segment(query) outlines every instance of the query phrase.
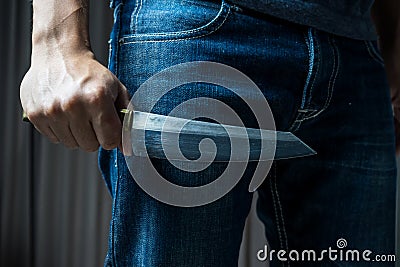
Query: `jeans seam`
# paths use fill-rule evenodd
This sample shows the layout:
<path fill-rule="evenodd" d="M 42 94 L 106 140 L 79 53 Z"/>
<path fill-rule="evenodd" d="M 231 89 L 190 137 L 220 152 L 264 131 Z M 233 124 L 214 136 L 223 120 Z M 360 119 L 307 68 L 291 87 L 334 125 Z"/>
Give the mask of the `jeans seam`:
<path fill-rule="evenodd" d="M 121 32 L 121 15 L 122 11 L 123 3 L 120 3 L 116 8 L 115 10 L 116 14 L 116 19 L 115 24 L 117 25 L 117 29 L 115 32 L 115 36 L 113 36 L 114 40 L 111 41 L 112 45 L 113 47 L 114 45 L 114 52 L 111 59 L 112 60 L 114 61 L 114 73 L 117 77 L 118 76 L 119 68 L 119 51 L 118 44 Z"/>
<path fill-rule="evenodd" d="M 309 65 L 307 77 L 303 90 L 302 101 L 300 108 L 302 109 L 305 108 L 306 103 L 307 99 L 307 95 L 310 82 L 312 77 L 314 66 L 315 55 L 314 44 L 313 29 L 309 27 L 307 37 L 304 38 L 306 38 L 306 42 L 308 49 L 309 53 Z"/>
<path fill-rule="evenodd" d="M 308 87 L 309 89 L 310 82 L 314 84 L 315 77 L 314 75 L 314 80 L 311 82 L 313 75 L 315 55 L 313 29 L 309 27 L 307 33 L 304 32 L 304 39 L 307 47 L 308 53 L 308 69 L 307 76 L 303 89 L 300 107 L 297 111 L 297 114 L 292 124 L 288 129 L 293 132 L 298 130 L 300 126 L 300 123 L 303 119 L 306 114 L 304 112 L 307 99 Z"/>
<path fill-rule="evenodd" d="M 314 77 L 312 80 L 307 105 L 307 107 L 303 107 L 304 110 L 305 108 L 308 112 L 304 115 L 306 116 L 308 114 L 312 114 L 315 112 L 319 112 L 315 109 L 311 109 L 310 106 L 314 89 L 315 82 L 319 74 L 320 70 L 320 60 L 321 54 L 320 50 L 321 50 L 318 38 L 317 37 L 317 33 L 318 32 L 314 31 L 314 37 L 313 35 L 314 43 L 314 69 L 315 67 Z"/>
<path fill-rule="evenodd" d="M 113 60 L 114 66 L 114 74 L 118 77 L 119 67 L 119 48 L 117 43 L 119 39 L 121 31 L 121 16 L 123 5 L 122 1 L 116 7 L 114 12 L 115 20 L 116 30 L 110 41 L 111 51 L 114 50 L 112 55 L 110 58 L 109 65 Z M 116 148 L 115 150 L 116 165 L 115 167 L 117 171 L 117 177 L 115 187 L 115 194 L 113 199 L 112 208 L 112 216 L 110 230 L 110 235 L 111 243 L 110 241 L 111 260 L 114 267 L 117 267 L 116 255 L 115 234 L 115 220 L 117 204 L 118 200 L 119 184 L 120 174 L 120 170 L 118 167 L 118 152 Z"/>
<path fill-rule="evenodd" d="M 194 29 L 184 31 L 172 32 L 158 33 L 138 34 L 130 36 L 124 36 L 119 39 L 120 44 L 146 43 L 153 42 L 167 42 L 187 40 L 199 38 L 209 35 L 215 32 L 221 28 L 225 23 L 229 16 L 231 12 L 231 7 L 227 3 L 223 1 L 220 10 L 216 16 L 210 21 L 204 25 Z M 180 37 L 178 36 L 190 35 L 195 34 L 204 30 L 205 31 L 215 23 L 216 23 L 223 18 L 222 22 L 218 23 L 218 25 L 213 29 L 203 34 L 193 36 L 185 37 Z M 160 38 L 158 39 L 142 40 L 130 41 L 126 41 L 126 39 L 132 39 L 137 38 L 137 39 L 144 38 Z M 227 9 L 225 14 L 221 13 Z"/>
<path fill-rule="evenodd" d="M 275 219 L 278 235 L 280 245 L 280 249 L 281 249 L 285 248 L 288 252 L 288 244 L 284 221 L 283 216 L 282 209 L 277 188 L 276 175 L 277 177 L 276 162 L 273 166 L 274 173 L 270 180 L 270 186 L 273 205 L 275 215 Z M 285 262 L 282 261 L 282 266 L 285 267 Z M 290 266 L 289 261 L 287 264 L 288 267 Z M 281 224 L 282 222 L 282 226 L 281 228 Z"/>
<path fill-rule="evenodd" d="M 116 255 L 115 236 L 115 220 L 117 204 L 118 200 L 119 188 L 119 180 L 121 176 L 120 173 L 118 166 L 118 153 L 117 149 L 115 149 L 116 165 L 117 173 L 117 177 L 115 187 L 115 194 L 113 200 L 112 212 L 111 229 L 110 228 L 111 239 L 110 246 L 111 246 L 110 250 L 112 255 L 111 254 L 111 258 L 113 266 L 117 267 Z"/>
<path fill-rule="evenodd" d="M 271 192 L 272 199 L 274 210 L 275 216 L 275 220 L 277 228 L 278 236 L 280 244 L 281 249 L 283 246 L 280 227 L 280 222 L 278 218 L 278 216 L 275 197 L 274 192 L 273 185 L 273 181 L 271 178 L 269 181 Z M 274 163 L 274 169 L 276 168 Z M 275 171 L 274 174 L 275 175 L 276 175 Z"/>
<path fill-rule="evenodd" d="M 277 167 L 275 164 L 274 173 L 274 178 L 273 176 L 274 182 L 274 189 L 278 205 L 280 218 L 282 224 L 283 240 L 284 238 L 285 247 L 286 251 L 289 251 L 288 243 L 287 232 L 286 234 L 285 224 L 282 207 L 279 196 L 279 194 L 277 186 L 277 178 L 276 180 L 277 172 Z M 289 267 L 290 265 L 289 261 L 288 260 L 287 265 Z M 283 265 L 284 267 L 284 264 Z"/>
<path fill-rule="evenodd" d="M 135 25 L 138 25 L 138 20 L 140 12 L 143 6 L 143 1 L 145 0 L 140 0 L 140 5 L 139 5 L 135 20 Z"/>
<path fill-rule="evenodd" d="M 364 43 L 367 49 L 368 53 L 372 59 L 383 66 L 384 66 L 384 61 L 380 54 L 376 51 L 375 47 L 373 46 L 371 41 L 364 41 Z"/>
<path fill-rule="evenodd" d="M 107 68 L 110 69 L 111 65 L 112 55 L 113 51 L 112 46 L 112 41 L 111 38 L 108 42 L 108 48 L 109 52 L 108 57 L 108 61 Z"/>
<path fill-rule="evenodd" d="M 332 72 L 329 79 L 328 88 L 328 93 L 327 98 L 324 105 L 322 109 L 315 113 L 307 117 L 304 117 L 301 122 L 314 118 L 318 116 L 327 109 L 331 102 L 333 95 L 333 93 L 338 75 L 340 68 L 341 63 L 339 50 L 334 39 L 329 36 L 328 35 L 328 40 L 332 50 L 333 56 L 333 61 Z"/>
<path fill-rule="evenodd" d="M 135 31 L 137 23 L 136 23 L 138 14 L 139 0 L 135 0 L 135 7 L 133 11 L 131 16 L 130 29 L 134 29 L 132 30 Z"/>

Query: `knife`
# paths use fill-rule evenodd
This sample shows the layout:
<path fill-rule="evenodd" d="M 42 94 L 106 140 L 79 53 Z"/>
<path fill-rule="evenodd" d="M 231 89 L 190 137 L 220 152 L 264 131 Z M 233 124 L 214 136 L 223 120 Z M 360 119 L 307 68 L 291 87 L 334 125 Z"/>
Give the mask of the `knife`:
<path fill-rule="evenodd" d="M 120 119 L 124 122 L 123 131 L 131 133 L 131 143 L 134 156 L 145 156 L 157 158 L 167 158 L 171 160 L 178 160 L 182 159 L 181 154 L 176 155 L 169 153 L 168 158 L 164 151 L 176 143 L 168 141 L 179 139 L 179 148 L 187 160 L 199 158 L 200 153 L 214 153 L 214 151 L 209 152 L 207 149 L 199 150 L 199 143 L 205 139 L 211 139 L 216 145 L 217 153 L 213 160 L 218 162 L 237 161 L 265 161 L 291 158 L 315 155 L 315 151 L 292 133 L 288 132 L 258 129 L 193 120 L 125 109 L 119 111 Z M 249 142 L 248 149 L 237 155 L 231 155 L 231 144 L 242 144 L 247 141 Z M 30 122 L 27 115 L 23 112 L 22 121 Z M 272 149 L 276 149 L 274 154 L 269 151 L 265 153 L 260 152 Z M 209 145 L 204 148 L 214 149 L 213 145 Z M 139 145 L 145 142 L 145 146 Z"/>
<path fill-rule="evenodd" d="M 217 149 L 217 153 L 213 161 L 264 161 L 316 155 L 316 152 L 292 133 L 287 132 L 249 128 L 181 118 L 137 111 L 121 110 L 126 116 L 123 131 L 131 133 L 130 143 L 134 156 L 147 156 L 157 158 L 167 158 L 171 160 L 182 160 L 181 152 L 188 159 L 194 160 L 199 158 L 201 153 L 214 153 L 214 151 L 207 151 L 207 147 L 211 150 Z M 231 154 L 231 146 L 237 144 L 246 144 L 243 142 L 249 142 L 248 148 L 243 148 L 239 153 Z M 215 145 L 209 144 L 200 151 L 199 145 L 203 139 L 212 139 Z M 165 156 L 165 151 L 169 148 L 175 151 Z M 177 143 L 181 151 L 176 151 Z M 204 157 L 208 160 L 211 157 Z M 272 150 L 275 149 L 275 154 Z"/>

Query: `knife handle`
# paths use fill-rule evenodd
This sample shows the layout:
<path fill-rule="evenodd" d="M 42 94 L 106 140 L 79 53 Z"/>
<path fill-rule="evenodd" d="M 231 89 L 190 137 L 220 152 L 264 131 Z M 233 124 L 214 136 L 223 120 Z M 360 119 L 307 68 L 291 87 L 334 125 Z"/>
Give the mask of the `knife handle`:
<path fill-rule="evenodd" d="M 120 109 L 119 112 L 119 117 L 121 121 L 122 122 L 123 122 L 125 115 L 131 115 L 132 113 L 132 111 L 128 109 Z M 22 116 L 22 121 L 26 122 L 30 122 L 29 118 L 28 117 L 25 112 L 24 110 Z"/>

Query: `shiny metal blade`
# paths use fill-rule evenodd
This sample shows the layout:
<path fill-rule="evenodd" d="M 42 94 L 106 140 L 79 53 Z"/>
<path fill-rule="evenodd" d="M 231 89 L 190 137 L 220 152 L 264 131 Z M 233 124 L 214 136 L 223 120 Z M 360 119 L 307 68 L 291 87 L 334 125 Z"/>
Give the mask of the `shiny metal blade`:
<path fill-rule="evenodd" d="M 235 161 L 239 162 L 250 161 L 268 161 L 273 160 L 307 156 L 316 154 L 316 152 L 302 141 L 290 132 L 286 132 L 249 128 L 180 118 L 155 114 L 145 112 L 135 111 L 129 113 L 124 122 L 124 131 L 130 131 L 132 151 L 135 156 L 144 156 L 154 158 L 167 158 L 170 160 L 185 160 L 207 161 L 212 160 L 218 162 L 222 162 Z M 232 145 L 240 145 L 239 149 L 240 153 L 232 153 Z M 178 143 L 179 149 L 175 149 Z M 173 151 L 168 153 L 165 151 Z"/>

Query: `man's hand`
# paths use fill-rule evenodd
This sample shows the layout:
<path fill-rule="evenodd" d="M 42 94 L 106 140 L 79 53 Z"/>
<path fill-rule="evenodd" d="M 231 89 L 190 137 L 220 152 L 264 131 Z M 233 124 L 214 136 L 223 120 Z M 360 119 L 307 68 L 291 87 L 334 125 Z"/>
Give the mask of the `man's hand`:
<path fill-rule="evenodd" d="M 21 84 L 20 95 L 22 106 L 29 119 L 40 133 L 46 136 L 54 143 L 61 143 L 70 148 L 75 148 L 79 147 L 86 151 L 95 151 L 100 145 L 106 149 L 111 149 L 121 146 L 121 123 L 117 110 L 127 107 L 129 99 L 127 91 L 117 78 L 106 68 L 96 61 L 89 47 L 87 24 L 87 5 L 78 0 L 35 0 L 34 5 L 34 17 L 31 65 Z M 41 12 L 48 12 L 47 16 Z"/>
<path fill-rule="evenodd" d="M 372 11 L 372 15 L 379 37 L 379 45 L 385 62 L 385 66 L 389 83 L 391 90 L 392 102 L 394 115 L 394 119 L 396 139 L 396 151 L 399 156 L 400 152 L 400 1 L 396 0 L 376 0 Z"/>
<path fill-rule="evenodd" d="M 54 143 L 60 142 L 71 149 L 79 147 L 86 151 L 96 151 L 99 144 L 106 149 L 112 149 L 121 144 L 121 124 L 116 107 L 127 107 L 128 97 L 125 88 L 112 73 L 94 59 L 90 52 L 76 55 L 69 55 L 65 57 L 54 55 L 43 56 L 40 60 L 33 65 L 24 77 L 21 86 L 21 99 L 22 105 L 29 119 L 35 126 L 38 131 L 49 138 Z"/>

